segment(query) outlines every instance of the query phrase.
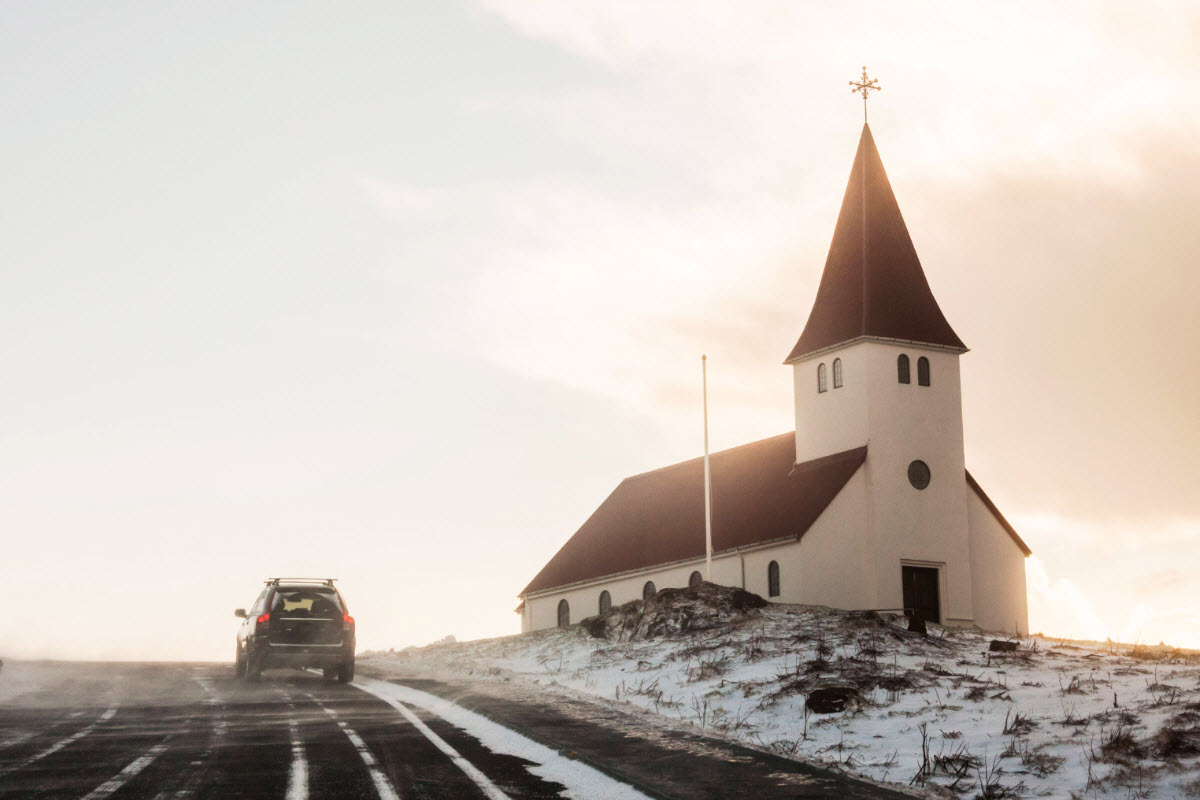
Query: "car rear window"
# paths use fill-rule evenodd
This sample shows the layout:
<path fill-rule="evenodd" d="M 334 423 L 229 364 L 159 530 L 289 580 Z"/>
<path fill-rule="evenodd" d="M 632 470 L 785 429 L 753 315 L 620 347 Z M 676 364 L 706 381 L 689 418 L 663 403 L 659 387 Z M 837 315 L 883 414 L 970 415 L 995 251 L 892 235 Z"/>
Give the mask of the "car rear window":
<path fill-rule="evenodd" d="M 276 591 L 271 608 L 272 613 L 288 617 L 337 617 L 342 615 L 342 607 L 336 591 L 325 587 L 279 587 Z"/>

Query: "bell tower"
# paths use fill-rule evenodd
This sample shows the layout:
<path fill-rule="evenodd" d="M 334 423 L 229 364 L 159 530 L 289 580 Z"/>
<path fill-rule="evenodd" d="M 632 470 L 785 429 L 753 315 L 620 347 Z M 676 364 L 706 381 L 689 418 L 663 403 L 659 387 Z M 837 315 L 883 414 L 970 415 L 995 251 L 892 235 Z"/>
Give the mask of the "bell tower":
<path fill-rule="evenodd" d="M 793 367 L 797 464 L 866 445 L 864 502 L 867 522 L 864 579 L 875 582 L 877 608 L 904 608 L 923 602 L 926 620 L 936 613 L 936 621 L 973 620 L 971 562 L 958 357 L 967 350 L 946 319 L 933 296 L 889 182 L 869 127 L 864 124 L 818 291 L 803 332 L 784 363 Z"/>

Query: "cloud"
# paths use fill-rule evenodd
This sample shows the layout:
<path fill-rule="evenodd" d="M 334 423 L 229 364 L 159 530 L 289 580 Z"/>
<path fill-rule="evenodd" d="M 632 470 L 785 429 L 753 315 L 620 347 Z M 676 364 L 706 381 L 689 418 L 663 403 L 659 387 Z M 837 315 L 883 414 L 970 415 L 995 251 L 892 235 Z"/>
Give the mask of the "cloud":
<path fill-rule="evenodd" d="M 684 0 L 647 5 L 639 2 L 538 2 L 534 0 L 485 0 L 479 4 L 524 35 L 552 42 L 570 53 L 639 80 L 688 79 L 705 85 L 708 113 L 721 119 L 729 134 L 721 161 L 751 153 L 774 159 L 805 151 L 799 144 L 831 120 L 848 118 L 847 81 L 864 60 L 883 82 L 874 113 L 904 131 L 903 148 L 923 153 L 922 168 L 957 168 L 967 160 L 1009 164 L 1014 157 L 1057 154 L 1061 163 L 1095 163 L 1104 152 L 1111 167 L 1121 159 L 1095 131 L 1136 130 L 1148 122 L 1194 126 L 1200 113 L 1194 101 L 1200 61 L 1193 46 L 1199 13 L 1172 3 L 1118 3 L 1092 9 L 1050 7 L 1030 0 L 980 12 L 973 6 L 929 2 L 899 5 L 876 2 L 830 5 L 762 1 L 737 4 Z"/>
<path fill-rule="evenodd" d="M 462 186 L 460 217 L 484 221 L 486 274 L 465 292 L 474 317 L 485 321 L 487 351 L 499 363 L 530 376 L 602 394 L 665 419 L 675 416 L 693 383 L 696 353 L 713 352 L 714 390 L 737 431 L 766 433 L 789 422 L 789 400 L 768 395 L 787 380 L 776 363 L 798 336 L 810 306 L 853 153 L 857 120 L 845 83 L 865 58 L 885 88 L 873 102 L 876 137 L 935 294 L 973 352 L 964 359 L 965 415 L 972 463 L 991 469 L 989 485 L 1021 500 L 1020 512 L 1051 508 L 1073 517 L 1144 513 L 1163 519 L 1200 516 L 1199 427 L 1191 422 L 1200 387 L 1200 364 L 1188 350 L 1200 333 L 1189 299 L 1200 293 L 1200 240 L 1189 214 L 1200 202 L 1200 161 L 1191 145 L 1200 130 L 1200 56 L 1190 44 L 1200 13 L 1170 4 L 1115 4 L 1087 11 L 1024 3 L 980 13 L 970 6 L 858 4 L 850 9 L 765 1 L 733 6 L 707 2 L 608 3 L 487 0 L 479 5 L 517 30 L 608 69 L 614 80 L 494 101 L 489 112 L 532 117 L 602 159 L 594 170 L 523 179 L 482 203 L 476 190 Z M 490 223 L 519 211 L 528 225 Z"/>
<path fill-rule="evenodd" d="M 1200 571 L 1200 555 L 1193 544 L 1200 538 L 1200 520 L 1095 522 L 1046 514 L 1016 516 L 1011 519 L 1036 554 L 1026 561 L 1031 630 L 1041 630 L 1048 635 L 1149 642 L 1165 641 L 1176 646 L 1200 648 L 1200 607 L 1188 576 Z"/>
<path fill-rule="evenodd" d="M 458 344 L 529 380 L 568 386 L 653 418 L 664 428 L 691 429 L 698 409 L 698 354 L 708 352 L 715 447 L 787 430 L 792 423 L 790 374 L 779 363 L 802 329 L 819 279 L 857 138 L 857 111 L 844 83 L 865 59 L 885 88 L 872 102 L 872 127 L 930 283 L 947 317 L 974 350 L 962 359 L 968 464 L 1039 555 L 1030 563 L 1032 623 L 1062 635 L 1123 636 L 1129 630 L 1187 637 L 1195 613 L 1175 583 L 1148 581 L 1167 562 L 1191 575 L 1200 567 L 1199 429 L 1194 412 L 1200 393 L 1200 321 L 1191 308 L 1200 290 L 1200 237 L 1190 217 L 1200 202 L 1200 159 L 1192 147 L 1200 128 L 1200 56 L 1193 46 L 1198 15 L 1169 4 L 1111 5 L 1089 11 L 1023 3 L 980 13 L 968 6 L 861 4 L 852 8 L 776 3 L 543 3 L 489 0 L 480 6 L 517 30 L 605 68 L 611 81 L 491 99 L 476 112 L 532 120 L 596 157 L 594 163 L 497 182 L 430 188 L 382 176 L 363 181 L 362 191 L 400 231 L 394 278 L 417 287 L 416 273 L 440 283 L 429 317 L 452 318 Z"/>
<path fill-rule="evenodd" d="M 1187 583 L 1170 576 L 1164 585 L 1151 587 L 1141 580 L 1140 595 L 1160 602 L 1139 602 L 1130 606 L 1125 602 L 1129 596 L 1119 588 L 1096 592 L 1086 591 L 1069 577 L 1051 577 L 1043 560 L 1033 555 L 1026 561 L 1030 630 L 1047 636 L 1101 641 L 1108 638 L 1125 643 L 1166 643 L 1176 647 L 1200 648 L 1200 605 L 1177 605 L 1179 585 Z M 1071 574 L 1088 574 L 1076 565 Z M 1137 571 L 1136 563 L 1130 565 L 1129 572 Z M 1161 570 L 1155 577 L 1162 577 Z M 1062 571 L 1065 565 L 1056 567 Z"/>
<path fill-rule="evenodd" d="M 714 401 L 724 404 L 717 417 L 727 420 L 772 418 L 745 424 L 739 433 L 771 434 L 790 425 L 790 372 L 780 364 L 803 322 L 802 313 L 772 300 L 779 271 L 772 260 L 773 243 L 788 238 L 788 217 L 777 209 L 744 208 L 702 195 L 689 203 L 664 206 L 651 197 L 581 175 L 550 175 L 518 183 L 473 185 L 434 191 L 373 179 L 361 181 L 363 193 L 378 212 L 402 224 L 403 243 L 394 256 L 395 279 L 407 284 L 430 279 L 442 283 L 453 304 L 428 308 L 429 315 L 454 314 L 461 346 L 523 376 L 586 391 L 675 425 L 682 405 L 698 405 L 700 353 L 712 355 Z M 778 390 L 765 396 L 760 387 L 773 380 Z"/>
<path fill-rule="evenodd" d="M 1041 559 L 1031 556 L 1026 562 L 1030 630 L 1052 636 L 1060 636 L 1068 638 L 1101 640 L 1109 635 L 1111 630 L 1100 617 L 1091 599 L 1069 579 L 1062 577 L 1051 579 Z"/>
<path fill-rule="evenodd" d="M 1010 169 L 964 183 L 912 178 L 899 197 L 932 286 L 952 324 L 975 351 L 964 357 L 964 407 L 970 456 L 991 485 L 1023 502 L 1017 510 L 1052 509 L 1072 517 L 1148 514 L 1160 519 L 1200 516 L 1200 495 L 1188 489 L 1200 478 L 1200 427 L 1192 422 L 1200 385 L 1200 363 L 1190 357 L 1189 343 L 1200 340 L 1200 319 L 1191 312 L 1191 299 L 1200 293 L 1200 273 L 1191 268 L 1200 246 L 1187 212 L 1200 203 L 1200 157 L 1152 139 L 1138 147 L 1138 177 L 1125 183 L 1097 175 L 1085 180 Z M 802 329 L 819 277 L 841 190 L 827 192 L 820 210 L 811 192 L 745 204 L 712 188 L 668 203 L 623 176 L 556 173 L 518 181 L 432 189 L 378 179 L 363 180 L 363 191 L 379 212 L 402 224 L 394 278 L 425 293 L 440 285 L 431 325 L 440 328 L 449 314 L 464 346 L 523 376 L 601 395 L 672 425 L 695 390 L 696 359 L 702 351 L 712 355 L 714 407 L 733 435 L 767 435 L 790 424 L 790 380 L 780 361 Z M 849 163 L 821 168 L 842 182 Z"/>

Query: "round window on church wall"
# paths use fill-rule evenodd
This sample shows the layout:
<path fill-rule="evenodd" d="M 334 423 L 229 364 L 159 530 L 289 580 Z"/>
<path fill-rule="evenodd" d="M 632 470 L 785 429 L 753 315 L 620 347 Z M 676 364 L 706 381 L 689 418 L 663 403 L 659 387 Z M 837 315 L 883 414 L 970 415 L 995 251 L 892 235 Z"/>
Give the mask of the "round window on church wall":
<path fill-rule="evenodd" d="M 911 462 L 908 468 L 908 478 L 912 486 L 919 490 L 923 490 L 929 485 L 931 476 L 930 470 L 928 466 L 925 462 L 918 460 Z"/>

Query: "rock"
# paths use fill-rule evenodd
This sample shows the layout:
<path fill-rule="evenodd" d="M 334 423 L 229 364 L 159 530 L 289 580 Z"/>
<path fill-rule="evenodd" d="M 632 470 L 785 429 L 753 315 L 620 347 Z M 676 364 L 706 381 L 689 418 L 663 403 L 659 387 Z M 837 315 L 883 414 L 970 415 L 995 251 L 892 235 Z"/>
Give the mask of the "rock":
<path fill-rule="evenodd" d="M 835 686 L 816 689 L 809 694 L 806 703 L 807 708 L 814 713 L 834 713 L 857 708 L 861 699 L 857 690 L 852 687 Z"/>
<path fill-rule="evenodd" d="M 604 639 L 608 639 L 608 628 L 606 615 L 599 615 L 585 618 L 580 624 L 587 633 L 594 638 Z"/>
<path fill-rule="evenodd" d="M 591 636 L 612 641 L 643 641 L 665 636 L 692 633 L 720 627 L 733 618 L 753 613 L 770 604 L 759 596 L 739 588 L 719 586 L 708 582 L 703 582 L 696 586 L 684 588 L 664 588 L 645 600 L 635 600 L 612 608 L 604 614 L 583 620 L 580 624 Z"/>
<path fill-rule="evenodd" d="M 989 652 L 1014 652 L 1018 650 L 1019 642 L 999 640 L 991 640 L 989 647 Z"/>
<path fill-rule="evenodd" d="M 730 607 L 734 610 L 742 613 L 766 607 L 770 603 L 760 596 L 738 588 L 733 588 L 730 600 Z"/>

